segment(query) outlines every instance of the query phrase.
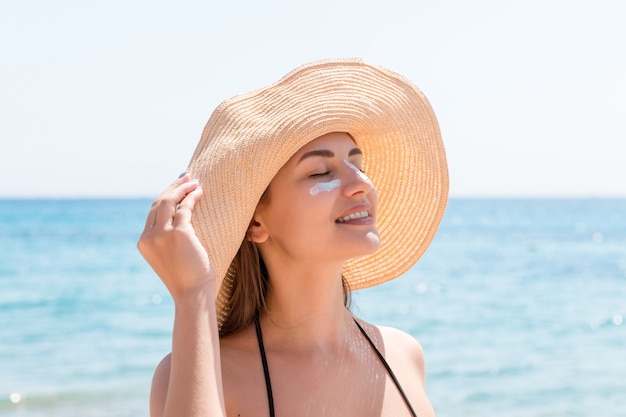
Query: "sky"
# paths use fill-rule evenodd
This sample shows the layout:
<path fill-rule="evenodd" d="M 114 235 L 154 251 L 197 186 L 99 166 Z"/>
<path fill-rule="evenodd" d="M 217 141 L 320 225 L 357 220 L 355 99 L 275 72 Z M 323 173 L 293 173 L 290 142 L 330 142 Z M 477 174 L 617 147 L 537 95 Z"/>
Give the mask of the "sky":
<path fill-rule="evenodd" d="M 626 47 L 625 2 L 621 0 L 507 0 L 405 0 L 231 1 L 87 0 L 2 0 L 0 7 L 0 197 L 154 197 L 185 169 L 212 110 L 224 99 L 268 85 L 297 66 L 321 58 L 360 57 L 400 73 L 412 80 L 428 97 L 438 117 L 447 151 L 451 197 L 626 197 Z"/>

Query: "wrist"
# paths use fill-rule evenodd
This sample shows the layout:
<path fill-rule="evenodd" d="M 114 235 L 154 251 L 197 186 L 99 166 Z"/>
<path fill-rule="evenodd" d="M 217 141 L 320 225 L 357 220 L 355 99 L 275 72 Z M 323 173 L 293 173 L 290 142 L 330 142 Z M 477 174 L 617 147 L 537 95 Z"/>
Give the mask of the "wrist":
<path fill-rule="evenodd" d="M 200 311 L 211 310 L 215 310 L 215 307 L 217 292 L 215 279 L 197 287 L 187 289 L 174 298 L 175 307 L 177 311 L 195 310 Z"/>

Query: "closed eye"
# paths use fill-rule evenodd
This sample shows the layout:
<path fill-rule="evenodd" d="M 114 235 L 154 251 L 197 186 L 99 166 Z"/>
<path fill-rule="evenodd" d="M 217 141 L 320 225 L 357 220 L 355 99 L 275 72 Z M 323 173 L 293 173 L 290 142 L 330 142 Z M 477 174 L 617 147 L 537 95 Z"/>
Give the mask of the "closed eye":
<path fill-rule="evenodd" d="M 324 171 L 326 172 L 318 173 L 317 173 L 309 175 L 309 178 L 313 178 L 322 177 L 326 176 L 330 174 L 330 171 Z"/>

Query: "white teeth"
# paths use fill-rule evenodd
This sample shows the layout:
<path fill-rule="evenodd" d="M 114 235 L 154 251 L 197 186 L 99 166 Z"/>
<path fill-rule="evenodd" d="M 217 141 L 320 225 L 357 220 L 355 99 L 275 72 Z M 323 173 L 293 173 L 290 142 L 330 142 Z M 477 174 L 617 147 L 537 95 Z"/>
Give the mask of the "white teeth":
<path fill-rule="evenodd" d="M 349 220 L 361 218 L 364 218 L 368 216 L 368 212 L 366 211 L 362 211 L 354 213 L 353 213 L 347 216 L 337 219 L 337 222 L 341 223 Z"/>

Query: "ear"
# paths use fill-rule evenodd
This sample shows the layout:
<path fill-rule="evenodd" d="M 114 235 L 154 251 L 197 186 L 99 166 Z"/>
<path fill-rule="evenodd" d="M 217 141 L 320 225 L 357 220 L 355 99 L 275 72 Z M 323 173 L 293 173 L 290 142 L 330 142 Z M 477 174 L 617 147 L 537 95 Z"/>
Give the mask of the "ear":
<path fill-rule="evenodd" d="M 247 233 L 247 239 L 252 242 L 257 243 L 262 243 L 266 241 L 269 237 L 269 233 L 263 225 L 255 218 L 253 218 L 249 226 Z"/>

